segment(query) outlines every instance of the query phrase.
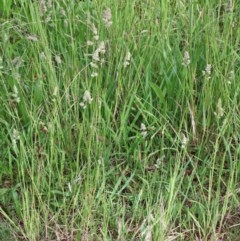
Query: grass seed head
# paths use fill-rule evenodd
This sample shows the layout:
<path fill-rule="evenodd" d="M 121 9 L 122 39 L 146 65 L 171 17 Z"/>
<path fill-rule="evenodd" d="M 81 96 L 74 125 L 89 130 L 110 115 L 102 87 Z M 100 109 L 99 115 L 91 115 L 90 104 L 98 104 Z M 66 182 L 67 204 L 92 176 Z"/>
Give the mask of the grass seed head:
<path fill-rule="evenodd" d="M 222 106 L 222 102 L 221 98 L 219 98 L 217 104 L 216 108 L 216 112 L 214 112 L 215 115 L 219 120 L 222 116 L 223 118 L 224 112 L 224 110 Z"/>
<path fill-rule="evenodd" d="M 143 123 L 141 123 L 140 129 L 141 131 L 141 135 L 144 137 L 148 136 L 147 135 L 147 129 L 145 124 Z"/>
<path fill-rule="evenodd" d="M 127 51 L 124 61 L 123 65 L 125 68 L 130 64 L 131 58 L 131 53 L 128 51 Z"/>
<path fill-rule="evenodd" d="M 212 66 L 211 64 L 207 64 L 204 71 L 202 71 L 203 75 L 207 77 L 207 79 L 210 79 Z"/>
<path fill-rule="evenodd" d="M 181 139 L 182 143 L 181 148 L 185 148 L 187 146 L 188 140 L 188 139 L 184 133 L 182 133 L 182 141 Z"/>
<path fill-rule="evenodd" d="M 93 98 L 92 98 L 90 93 L 87 89 L 84 93 L 83 98 L 84 102 L 88 102 L 87 103 L 91 104 L 91 103 L 93 100 Z"/>
<path fill-rule="evenodd" d="M 107 28 L 111 26 L 112 24 L 112 20 L 111 22 L 112 17 L 111 10 L 112 9 L 108 8 L 107 9 L 103 11 L 103 14 L 102 19 L 104 23 Z"/>
<path fill-rule="evenodd" d="M 182 62 L 182 65 L 186 67 L 187 66 L 190 64 L 191 60 L 190 61 L 190 56 L 188 51 L 185 51 L 184 54 Z"/>
<path fill-rule="evenodd" d="M 62 62 L 61 57 L 58 55 L 56 55 L 55 58 L 55 60 L 57 64 L 61 64 Z"/>

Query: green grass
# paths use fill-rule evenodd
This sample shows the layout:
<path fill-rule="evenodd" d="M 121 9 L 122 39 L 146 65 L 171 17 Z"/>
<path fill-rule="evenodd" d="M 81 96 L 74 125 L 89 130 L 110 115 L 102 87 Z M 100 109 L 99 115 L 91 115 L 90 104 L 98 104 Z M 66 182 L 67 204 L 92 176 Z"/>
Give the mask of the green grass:
<path fill-rule="evenodd" d="M 18 240 L 38 241 L 43 240 L 142 240 L 146 241 L 195 240 L 221 240 L 238 241 L 240 237 L 239 227 L 240 189 L 240 95 L 240 45 L 239 18 L 240 4 L 236 1 L 212 1 L 139 1 L 135 0 L 119 1 L 73 1 L 67 0 L 51 1 L 9 1 L 0 4 L 0 182 L 0 237 L 10 233 Z M 103 20 L 103 13 L 110 19 Z M 107 20 L 113 23 L 106 26 Z"/>

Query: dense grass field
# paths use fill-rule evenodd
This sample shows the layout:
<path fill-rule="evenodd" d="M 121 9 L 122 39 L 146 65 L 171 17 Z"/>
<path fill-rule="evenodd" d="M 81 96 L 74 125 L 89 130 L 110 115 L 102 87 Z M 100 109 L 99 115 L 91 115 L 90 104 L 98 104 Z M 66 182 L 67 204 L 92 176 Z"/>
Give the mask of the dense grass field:
<path fill-rule="evenodd" d="M 63 0 L 0 0 L 0 241 L 26 240 L 31 241 L 139 241 L 240 241 L 240 47 L 240 2 L 232 0 L 95 0 L 91 1 Z"/>

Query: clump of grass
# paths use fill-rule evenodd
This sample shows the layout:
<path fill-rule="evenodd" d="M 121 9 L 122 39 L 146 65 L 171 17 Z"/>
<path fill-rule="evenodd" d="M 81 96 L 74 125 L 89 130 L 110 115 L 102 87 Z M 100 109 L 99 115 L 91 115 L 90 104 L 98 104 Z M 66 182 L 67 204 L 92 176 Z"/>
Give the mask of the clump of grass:
<path fill-rule="evenodd" d="M 3 148 L 0 154 L 0 212 L 3 216 L 4 222 L 8 222 L 18 239 L 29 240 L 199 240 L 237 239 L 239 233 L 234 229 L 240 225 L 237 211 L 239 207 L 239 124 L 239 60 L 238 56 L 239 34 L 237 28 L 239 4 L 229 1 L 225 4 L 214 1 L 203 3 L 144 1 L 57 1 L 44 1 L 18 2 L 10 1 L 0 5 L 3 13 L 0 20 L 1 27 L 0 42 L 0 143 Z"/>

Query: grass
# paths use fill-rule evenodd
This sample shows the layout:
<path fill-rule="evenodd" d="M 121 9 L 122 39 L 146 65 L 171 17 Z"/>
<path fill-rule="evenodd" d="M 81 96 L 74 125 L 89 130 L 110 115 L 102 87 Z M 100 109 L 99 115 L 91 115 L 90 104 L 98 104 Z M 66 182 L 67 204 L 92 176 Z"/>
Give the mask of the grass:
<path fill-rule="evenodd" d="M 195 240 L 239 240 L 240 176 L 240 155 L 239 64 L 239 16 L 240 4 L 232 1 L 147 1 L 66 1 L 8 1 L 0 3 L 0 127 L 1 160 L 0 168 L 0 237 L 12 234 L 9 240 L 29 240 L 33 241 L 48 240 L 142 240 L 146 241 Z"/>

